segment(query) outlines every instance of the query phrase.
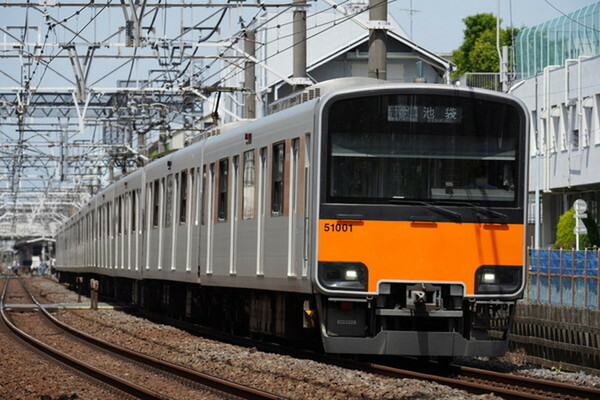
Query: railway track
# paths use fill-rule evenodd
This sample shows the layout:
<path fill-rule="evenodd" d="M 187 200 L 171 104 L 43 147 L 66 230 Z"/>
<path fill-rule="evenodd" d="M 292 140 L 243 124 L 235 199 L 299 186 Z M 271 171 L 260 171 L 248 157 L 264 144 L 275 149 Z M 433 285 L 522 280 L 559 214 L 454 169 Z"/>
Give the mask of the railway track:
<path fill-rule="evenodd" d="M 517 400 L 592 400 L 600 398 L 600 389 L 583 387 L 552 381 L 531 378 L 461 366 L 452 366 L 447 373 L 424 373 L 377 364 L 364 364 L 365 369 L 391 377 L 402 378 L 426 379 L 476 394 L 492 393 L 506 399 Z"/>
<path fill-rule="evenodd" d="M 129 398 L 150 399 L 172 399 L 179 398 L 192 399 L 196 398 L 205 399 L 237 398 L 246 399 L 283 399 L 283 397 L 193 370 L 118 346 L 75 329 L 57 320 L 29 294 L 20 279 L 7 279 L 1 297 L 2 304 L 0 311 L 3 322 L 15 334 L 38 350 L 87 375 L 126 394 Z M 30 307 L 41 312 L 12 313 L 11 310 L 28 310 Z M 28 332 L 18 327 L 26 324 Z M 11 300 L 11 306 L 7 306 L 6 298 Z"/>
<path fill-rule="evenodd" d="M 533 378 L 462 366 L 454 365 L 443 367 L 435 363 L 424 366 L 420 364 L 419 371 L 375 363 L 351 361 L 336 357 L 332 357 L 311 351 L 303 351 L 278 344 L 273 346 L 267 343 L 259 345 L 254 341 L 225 334 L 221 335 L 216 331 L 153 315 L 152 318 L 166 324 L 178 325 L 182 328 L 187 330 L 196 331 L 202 335 L 208 334 L 211 338 L 244 346 L 255 347 L 264 351 L 289 355 L 293 357 L 312 359 L 316 361 L 351 369 L 358 369 L 368 372 L 395 378 L 406 378 L 432 381 L 474 394 L 492 393 L 505 399 L 526 400 L 591 400 L 600 399 L 600 389 L 579 386 L 547 380 Z M 433 373 L 420 371 L 435 371 Z"/>
<path fill-rule="evenodd" d="M 237 345 L 244 345 L 279 354 L 283 353 L 292 357 L 305 358 L 346 368 L 360 370 L 376 374 L 397 378 L 407 378 L 438 382 L 440 384 L 467 391 L 474 394 L 491 393 L 506 399 L 593 399 L 600 398 L 600 393 L 598 389 L 585 388 L 549 381 L 516 376 L 508 374 L 493 372 L 466 367 L 453 366 L 449 368 L 442 368 L 434 366 L 421 367 L 416 371 L 410 367 L 396 367 L 373 362 L 369 363 L 360 363 L 333 357 L 329 357 L 316 353 L 301 353 L 296 349 L 286 348 L 280 345 L 268 347 L 264 345 L 257 345 L 257 341 L 249 341 L 245 343 L 237 339 Z M 171 320 L 163 319 L 159 322 L 172 325 L 180 325 Z M 212 338 L 221 341 L 229 342 L 216 337 L 213 330 Z M 190 324 L 184 324 L 186 330 L 192 330 Z"/>

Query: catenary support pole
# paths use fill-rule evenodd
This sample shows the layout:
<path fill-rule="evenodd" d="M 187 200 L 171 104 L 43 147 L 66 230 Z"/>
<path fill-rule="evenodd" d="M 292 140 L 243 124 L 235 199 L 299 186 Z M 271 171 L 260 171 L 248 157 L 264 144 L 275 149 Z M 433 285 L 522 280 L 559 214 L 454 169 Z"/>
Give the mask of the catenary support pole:
<path fill-rule="evenodd" d="M 255 70 L 256 72 L 255 63 L 250 58 L 246 58 L 244 69 L 244 85 L 246 90 L 244 108 L 244 117 L 248 119 L 252 119 L 256 118 L 256 97 L 255 93 L 256 81 Z M 255 32 L 254 30 L 247 30 L 245 33 L 245 38 L 244 47 L 245 53 L 253 57 L 255 56 L 255 49 L 256 45 Z"/>
<path fill-rule="evenodd" d="M 387 0 L 369 0 L 370 31 L 369 40 L 368 73 L 369 77 L 385 80 L 387 79 Z"/>
<path fill-rule="evenodd" d="M 305 80 L 307 76 L 307 53 L 306 30 L 306 0 L 294 0 L 293 4 L 297 7 L 293 14 L 293 76 L 294 80 Z"/>

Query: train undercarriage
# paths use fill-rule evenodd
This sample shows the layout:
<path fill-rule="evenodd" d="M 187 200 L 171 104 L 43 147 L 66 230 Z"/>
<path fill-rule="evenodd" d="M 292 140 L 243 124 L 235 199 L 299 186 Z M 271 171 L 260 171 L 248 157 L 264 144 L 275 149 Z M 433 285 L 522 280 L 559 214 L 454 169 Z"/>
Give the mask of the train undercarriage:
<path fill-rule="evenodd" d="M 205 326 L 237 335 L 250 336 L 272 340 L 277 338 L 311 347 L 320 346 L 329 353 L 436 356 L 500 356 L 506 351 L 515 301 L 476 301 L 463 298 L 462 293 L 454 285 L 410 284 L 395 283 L 386 285 L 379 296 L 367 297 L 339 297 L 233 288 L 210 287 L 187 283 L 156 280 L 136 280 L 124 278 L 114 278 L 93 274 L 71 274 L 59 271 L 59 279 L 83 295 L 89 294 L 89 279 L 99 280 L 99 293 L 102 298 L 115 300 L 172 319 Z"/>

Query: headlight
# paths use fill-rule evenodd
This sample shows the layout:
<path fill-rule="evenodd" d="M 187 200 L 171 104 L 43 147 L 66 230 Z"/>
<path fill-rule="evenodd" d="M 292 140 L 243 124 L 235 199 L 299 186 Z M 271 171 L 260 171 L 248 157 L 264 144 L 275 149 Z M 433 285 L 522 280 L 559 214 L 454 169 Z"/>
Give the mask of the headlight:
<path fill-rule="evenodd" d="M 475 279 L 475 294 L 510 294 L 515 293 L 521 288 L 523 270 L 522 266 L 485 265 L 484 265 L 477 268 Z"/>
<path fill-rule="evenodd" d="M 482 283 L 487 284 L 494 284 L 496 281 L 496 274 L 492 272 L 484 272 L 482 276 Z"/>
<path fill-rule="evenodd" d="M 323 286 L 330 289 L 351 290 L 367 290 L 367 268 L 364 264 L 357 262 L 320 262 L 319 265 L 319 274 L 318 272 L 319 281 Z"/>

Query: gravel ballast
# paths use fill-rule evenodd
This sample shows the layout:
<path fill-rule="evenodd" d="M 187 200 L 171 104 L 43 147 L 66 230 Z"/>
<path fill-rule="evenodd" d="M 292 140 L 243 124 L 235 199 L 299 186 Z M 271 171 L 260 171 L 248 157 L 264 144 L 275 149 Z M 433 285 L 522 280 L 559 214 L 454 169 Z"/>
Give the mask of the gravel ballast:
<path fill-rule="evenodd" d="M 498 399 L 493 394 L 473 395 L 435 383 L 409 379 L 392 379 L 287 356 L 260 352 L 255 349 L 236 346 L 196 336 L 172 327 L 155 323 L 117 310 L 102 310 L 77 309 L 58 311 L 55 316 L 81 330 L 129 348 L 169 361 L 192 367 L 202 372 L 215 375 L 294 399 L 424 399 L 428 398 L 447 399 Z M 49 301 L 68 303 L 77 301 L 77 295 L 51 279 L 35 277 L 28 279 L 28 284 Z M 561 374 L 548 370 L 531 369 L 515 366 L 515 371 L 537 377 L 565 381 L 565 376 L 572 376 L 574 383 L 600 387 L 600 379 L 582 374 Z M 6 373 L 20 375 L 13 366 L 8 370 L 2 368 Z M 10 353 L 3 356 L 2 364 L 10 357 Z"/>

